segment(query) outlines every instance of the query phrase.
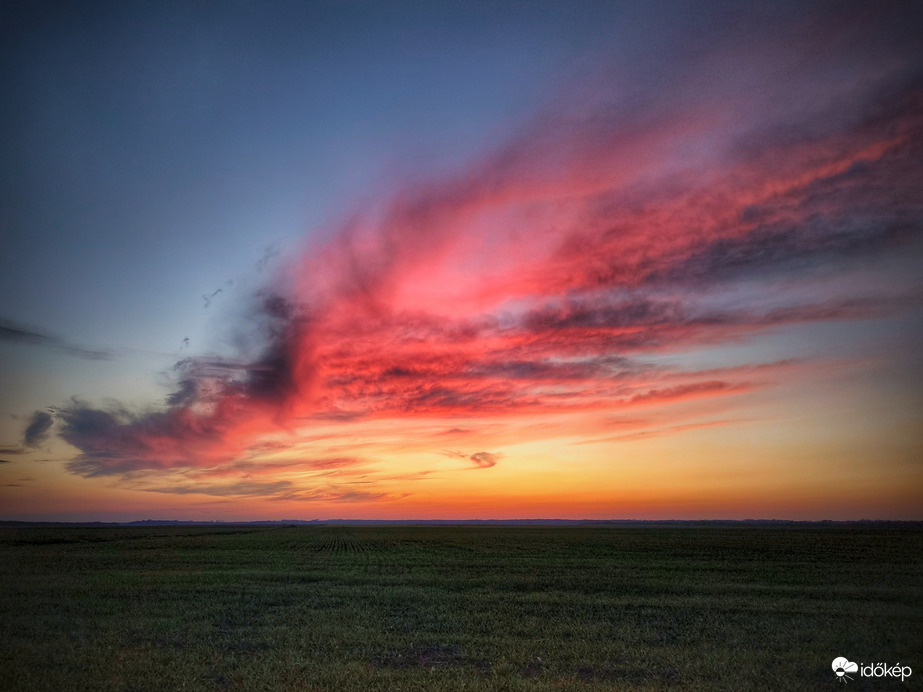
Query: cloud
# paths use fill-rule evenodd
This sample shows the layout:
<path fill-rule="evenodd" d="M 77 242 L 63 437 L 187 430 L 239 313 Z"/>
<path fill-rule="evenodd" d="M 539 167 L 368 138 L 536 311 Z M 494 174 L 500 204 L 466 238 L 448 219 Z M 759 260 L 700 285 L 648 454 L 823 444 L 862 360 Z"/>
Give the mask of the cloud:
<path fill-rule="evenodd" d="M 640 440 L 672 435 L 685 432 L 707 428 L 746 423 L 751 421 L 744 419 L 722 419 L 710 421 L 702 421 L 677 425 L 670 425 L 653 428 L 645 428 L 632 432 L 599 438 L 587 439 L 576 444 L 582 445 L 604 443 L 616 441 L 627 441 Z"/>
<path fill-rule="evenodd" d="M 206 310 L 209 307 L 213 299 L 223 291 L 221 287 L 209 294 L 203 294 L 202 297 L 204 301 L 204 306 Z"/>
<path fill-rule="evenodd" d="M 195 483 L 176 486 L 151 486 L 142 489 L 152 492 L 180 495 L 200 494 L 218 497 L 245 498 L 264 498 L 273 500 L 348 503 L 390 501 L 408 496 L 410 493 L 393 493 L 381 491 L 345 490 L 333 487 L 310 490 L 296 489 L 290 481 L 255 482 L 250 481 L 221 484 Z"/>
<path fill-rule="evenodd" d="M 771 330 L 820 321 L 870 319 L 902 314 L 923 304 L 917 265 L 923 252 L 923 58 L 916 44 L 903 38 L 901 19 L 885 9 L 860 22 L 851 6 L 812 10 L 810 23 L 784 13 L 758 25 L 715 32 L 713 42 L 680 44 L 659 62 L 655 78 L 644 62 L 606 64 L 585 84 L 575 84 L 495 150 L 452 173 L 402 186 L 366 206 L 344 210 L 342 221 L 302 254 L 290 260 L 245 307 L 229 341 L 235 355 L 183 358 L 174 368 L 175 387 L 159 410 L 137 411 L 72 402 L 56 413 L 58 435 L 79 451 L 67 468 L 78 475 L 135 478 L 140 474 L 202 473 L 201 478 L 290 468 L 345 474 L 363 466 L 337 451 L 278 461 L 279 444 L 294 444 L 317 427 L 350 430 L 355 445 L 361 426 L 436 417 L 447 433 L 477 435 L 475 420 L 549 415 L 671 410 L 686 401 L 741 395 L 784 375 L 757 362 L 718 373 L 681 367 L 679 356 L 693 349 L 751 342 Z M 163 484 L 159 492 L 338 498 L 309 484 L 235 483 Z M 50 345 L 58 341 L 2 323 L 0 338 Z M 478 469 L 496 465 L 497 454 L 450 452 Z M 678 422 L 646 428 L 664 434 L 690 429 Z M 840 28 L 820 38 L 822 19 Z M 393 497 L 377 490 L 365 499 Z M 852 280 L 871 273 L 875 282 Z"/>
<path fill-rule="evenodd" d="M 689 383 L 666 388 L 653 389 L 631 396 L 626 403 L 630 404 L 656 402 L 661 403 L 665 401 L 676 401 L 705 396 L 744 391 L 752 387 L 747 383 L 732 384 L 721 380 Z"/>
<path fill-rule="evenodd" d="M 0 459 L 0 463 L 12 463 L 11 460 L 4 459 Z"/>
<path fill-rule="evenodd" d="M 163 469 L 213 462 L 222 455 L 221 444 L 223 434 L 230 429 L 231 423 L 219 412 L 201 417 L 188 409 L 174 408 L 164 412 L 137 415 L 123 410 L 108 410 L 96 409 L 80 402 L 76 402 L 70 406 L 60 408 L 58 415 L 60 421 L 59 434 L 62 439 L 81 450 L 81 454 L 68 464 L 69 471 L 88 477 L 125 474 L 136 470 L 156 468 Z"/>
<path fill-rule="evenodd" d="M 74 345 L 60 338 L 36 331 L 29 327 L 4 319 L 0 318 L 0 341 L 47 347 L 72 356 L 94 360 L 106 360 L 113 357 L 109 351 L 89 349 Z"/>
<path fill-rule="evenodd" d="M 471 461 L 475 463 L 475 468 L 489 468 L 495 466 L 497 463 L 498 455 L 487 452 L 478 452 L 470 456 Z"/>
<path fill-rule="evenodd" d="M 348 457 L 342 457 L 340 458 L 319 459 L 302 462 L 306 467 L 313 469 L 321 469 L 325 470 L 336 469 L 340 469 L 357 465 L 363 462 L 359 459 Z"/>
<path fill-rule="evenodd" d="M 410 496 L 410 493 L 398 493 L 379 491 L 341 490 L 316 490 L 314 491 L 300 491 L 273 498 L 280 500 L 291 500 L 321 502 L 354 503 L 379 502 L 387 502 L 401 499 Z"/>
<path fill-rule="evenodd" d="M 188 474 L 197 479 L 244 475 L 251 478 L 278 474 L 282 472 L 295 472 L 302 475 L 307 473 L 328 477 L 354 475 L 357 469 L 364 469 L 367 461 L 356 457 L 340 457 L 336 458 L 300 458 L 268 459 L 264 458 L 234 461 L 211 467 L 198 468 Z M 281 445 L 281 448 L 288 450 L 289 445 Z"/>
<path fill-rule="evenodd" d="M 448 457 L 473 462 L 472 468 L 477 469 L 489 468 L 496 465 L 500 455 L 498 454 L 482 451 L 470 455 L 462 452 L 449 450 L 445 450 L 441 453 Z"/>
<path fill-rule="evenodd" d="M 24 433 L 24 441 L 25 445 L 32 447 L 38 446 L 48 437 L 49 431 L 55 421 L 49 413 L 42 411 L 36 411 L 33 415 Z"/>
<path fill-rule="evenodd" d="M 217 485 L 213 484 L 193 484 L 182 486 L 155 487 L 145 488 L 149 491 L 170 494 L 203 494 L 222 497 L 272 497 L 289 491 L 292 485 L 290 481 L 277 481 L 273 482 L 241 482 Z"/>

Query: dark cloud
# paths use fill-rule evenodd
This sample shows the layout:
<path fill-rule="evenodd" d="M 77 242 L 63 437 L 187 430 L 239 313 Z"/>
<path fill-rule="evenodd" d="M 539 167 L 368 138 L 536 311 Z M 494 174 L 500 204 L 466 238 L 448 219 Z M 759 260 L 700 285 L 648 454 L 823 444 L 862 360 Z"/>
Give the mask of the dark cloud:
<path fill-rule="evenodd" d="M 196 400 L 198 393 L 198 383 L 196 379 L 191 378 L 182 380 L 178 383 L 176 391 L 167 396 L 166 403 L 170 406 L 180 406 L 190 404 Z"/>
<path fill-rule="evenodd" d="M 0 463 L 12 463 L 11 460 L 4 459 L 0 459 Z"/>
<path fill-rule="evenodd" d="M 143 469 L 176 467 L 191 464 L 197 453 L 206 453 L 210 444 L 219 441 L 227 425 L 222 416 L 198 417 L 190 416 L 182 409 L 171 409 L 165 412 L 136 415 L 123 410 L 102 410 L 78 402 L 59 411 L 60 427 L 59 434 L 62 439 L 81 450 L 81 454 L 67 465 L 72 472 L 88 477 L 126 474 Z"/>
<path fill-rule="evenodd" d="M 40 444 L 48 437 L 49 431 L 55 421 L 49 413 L 42 411 L 36 411 L 33 415 L 24 433 L 24 442 L 27 446 L 34 447 Z"/>
<path fill-rule="evenodd" d="M 273 405 L 284 406 L 310 377 L 310 373 L 301 373 L 304 378 L 297 378 L 297 363 L 293 360 L 295 352 L 308 346 L 310 342 L 309 326 L 310 322 L 308 316 L 300 306 L 275 293 L 268 292 L 257 295 L 260 300 L 252 314 L 249 329 L 255 331 L 260 345 L 258 356 L 247 366 L 247 375 L 242 384 L 241 394 L 248 399 L 256 399 Z M 249 342 L 251 334 L 244 339 Z"/>
<path fill-rule="evenodd" d="M 211 462 L 227 462 L 241 453 L 241 449 L 225 450 L 224 444 L 227 431 L 244 420 L 267 417 L 280 422 L 286 415 L 286 408 L 307 378 L 295 383 L 296 364 L 292 359 L 293 350 L 306 341 L 307 321 L 297 306 L 276 294 L 263 293 L 251 314 L 249 328 L 238 333 L 237 344 L 241 353 L 254 352 L 253 358 L 236 361 L 217 357 L 187 358 L 174 364 L 174 371 L 180 374 L 175 390 L 166 397 L 166 411 L 134 412 L 117 408 L 95 408 L 78 400 L 59 410 L 60 438 L 81 450 L 81 454 L 67 465 L 70 471 L 87 477 L 129 474 L 145 470 L 207 465 Z"/>
<path fill-rule="evenodd" d="M 526 314 L 522 321 L 523 326 L 526 330 L 537 333 L 560 330 L 597 328 L 614 329 L 645 326 L 674 325 L 688 321 L 687 308 L 679 301 L 655 300 L 641 297 L 609 303 L 598 300 L 571 300 L 559 306 L 550 306 L 533 310 Z"/>
<path fill-rule="evenodd" d="M 108 351 L 88 349 L 71 344 L 60 338 L 39 332 L 20 324 L 0 318 L 0 341 L 47 347 L 77 357 L 95 360 L 104 360 L 112 358 L 112 354 Z"/>
<path fill-rule="evenodd" d="M 811 219 L 786 229 L 762 228 L 741 238 L 716 240 L 668 270 L 650 275 L 649 280 L 656 282 L 667 280 L 678 282 L 693 281 L 710 281 L 761 277 L 770 272 L 789 271 L 801 271 L 822 265 L 828 266 L 832 260 L 839 258 L 862 257 L 865 262 L 876 254 L 882 254 L 899 238 L 906 237 L 906 231 L 911 230 L 915 234 L 919 229 L 903 225 L 890 225 L 880 220 L 862 224 L 855 222 L 833 222 L 828 219 Z"/>
<path fill-rule="evenodd" d="M 558 382 L 581 381 L 595 378 L 604 379 L 615 377 L 621 372 L 638 369 L 627 358 L 604 355 L 605 356 L 588 357 L 570 361 L 559 359 L 511 360 L 499 359 L 493 362 L 475 362 L 463 372 L 470 378 L 498 378 L 536 382 Z"/>
<path fill-rule="evenodd" d="M 719 309 L 698 305 L 695 295 L 683 300 L 632 299 L 612 304 L 601 304 L 598 300 L 570 301 L 559 307 L 547 307 L 529 312 L 523 319 L 523 327 L 529 333 L 552 339 L 566 332 L 575 332 L 584 346 L 591 346 L 597 341 L 626 350 L 655 346 L 668 342 L 675 346 L 720 336 L 721 329 L 751 331 L 756 328 L 800 322 L 867 319 L 903 311 L 923 302 L 923 288 L 907 290 L 898 294 L 871 295 L 760 309 L 758 304 L 738 309 Z M 637 374 L 641 366 L 630 358 L 603 356 L 598 358 L 586 358 L 571 373 L 576 376 L 599 377 L 606 374 Z M 532 364 L 537 372 L 553 372 Z"/>
<path fill-rule="evenodd" d="M 744 211 L 748 221 L 757 221 L 755 227 L 743 235 L 714 239 L 668 267 L 651 272 L 644 281 L 651 284 L 723 281 L 765 277 L 773 273 L 794 272 L 803 273 L 817 267 L 832 267 L 854 260 L 868 263 L 905 248 L 913 252 L 912 243 L 923 235 L 923 225 L 918 218 L 908 218 L 923 210 L 923 196 L 908 187 L 923 189 L 923 174 L 903 176 L 903 183 L 876 186 L 870 180 L 859 184 L 863 195 L 878 187 L 881 200 L 892 200 L 894 196 L 903 197 L 903 204 L 862 201 L 857 190 L 841 188 L 829 180 L 813 186 L 827 188 L 824 192 L 812 191 L 814 195 L 835 194 L 844 196 L 833 208 L 829 198 L 822 201 L 827 210 L 802 209 L 797 220 L 778 220 L 778 202 L 770 208 L 750 207 Z M 867 170 L 866 164 L 854 164 L 853 169 Z M 908 205 L 912 200 L 917 209 L 912 213 Z"/>

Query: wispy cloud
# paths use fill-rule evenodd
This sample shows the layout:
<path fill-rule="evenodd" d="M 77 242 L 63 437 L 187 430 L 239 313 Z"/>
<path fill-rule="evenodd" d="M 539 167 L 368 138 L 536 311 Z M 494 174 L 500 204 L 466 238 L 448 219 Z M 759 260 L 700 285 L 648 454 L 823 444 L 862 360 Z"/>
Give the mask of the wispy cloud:
<path fill-rule="evenodd" d="M 72 356 L 94 360 L 104 360 L 112 358 L 111 352 L 104 350 L 90 349 L 75 345 L 61 338 L 39 331 L 27 326 L 8 320 L 0 318 L 0 341 L 44 347 L 52 349 Z"/>
<path fill-rule="evenodd" d="M 646 427 L 630 432 L 598 438 L 592 438 L 581 441 L 576 444 L 583 445 L 639 440 L 672 435 L 697 430 L 752 422 L 745 419 L 720 419 L 718 420 L 700 421 L 676 425 L 667 425 L 655 427 Z"/>
<path fill-rule="evenodd" d="M 290 481 L 278 481 L 274 482 L 241 482 L 225 484 L 207 484 L 201 483 L 178 486 L 150 487 L 145 489 L 152 492 L 172 494 L 201 494 L 225 497 L 270 497 L 289 492 L 292 485 Z"/>

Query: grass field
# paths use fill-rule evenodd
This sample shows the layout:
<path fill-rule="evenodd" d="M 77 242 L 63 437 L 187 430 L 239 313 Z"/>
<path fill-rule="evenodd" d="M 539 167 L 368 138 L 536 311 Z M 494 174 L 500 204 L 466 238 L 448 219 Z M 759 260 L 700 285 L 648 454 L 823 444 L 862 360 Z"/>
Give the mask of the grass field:
<path fill-rule="evenodd" d="M 473 690 L 652 689 L 840 689 L 829 663 L 839 655 L 854 661 L 900 663 L 918 669 L 905 683 L 857 678 L 845 690 L 923 688 L 923 531 L 871 528 L 343 527 L 298 527 L 34 528 L 0 529 L 0 687 L 4 690 L 290 690 L 467 689 Z"/>

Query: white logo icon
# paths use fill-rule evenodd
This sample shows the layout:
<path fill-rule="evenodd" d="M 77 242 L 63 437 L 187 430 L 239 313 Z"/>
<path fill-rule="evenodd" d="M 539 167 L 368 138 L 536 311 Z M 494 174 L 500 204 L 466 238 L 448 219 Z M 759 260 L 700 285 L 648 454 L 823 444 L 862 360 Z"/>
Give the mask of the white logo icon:
<path fill-rule="evenodd" d="M 858 672 L 858 666 L 855 662 L 851 662 L 847 659 L 843 657 L 836 657 L 832 663 L 832 668 L 836 675 L 839 682 L 845 683 L 849 680 L 854 679 L 846 673 L 854 673 Z"/>

